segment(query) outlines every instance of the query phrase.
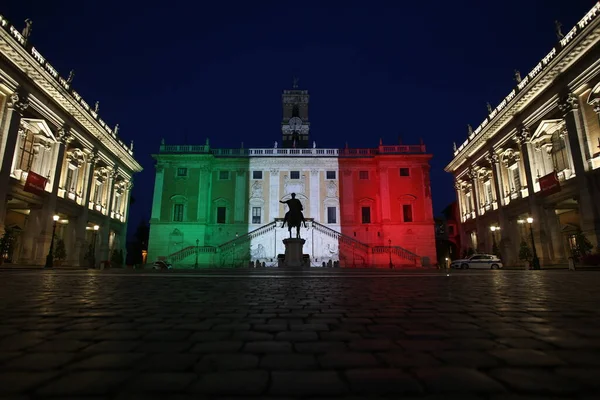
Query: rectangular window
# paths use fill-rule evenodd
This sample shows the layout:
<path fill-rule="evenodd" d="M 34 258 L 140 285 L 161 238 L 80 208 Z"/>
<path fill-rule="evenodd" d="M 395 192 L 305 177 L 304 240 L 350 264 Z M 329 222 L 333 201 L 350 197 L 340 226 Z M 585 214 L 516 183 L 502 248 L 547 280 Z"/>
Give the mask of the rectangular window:
<path fill-rule="evenodd" d="M 184 204 L 174 204 L 174 208 L 173 221 L 176 222 L 181 222 L 183 221 L 184 211 Z"/>
<path fill-rule="evenodd" d="M 67 172 L 65 184 L 65 190 L 70 191 L 72 191 L 73 188 L 72 188 L 74 181 L 74 169 L 69 168 L 69 166 L 67 166 Z"/>
<path fill-rule="evenodd" d="M 365 224 L 371 223 L 370 207 L 362 207 L 361 209 L 362 219 L 362 223 Z"/>
<path fill-rule="evenodd" d="M 217 207 L 217 223 L 220 224 L 225 224 L 226 222 L 226 207 Z"/>
<path fill-rule="evenodd" d="M 488 181 L 484 183 L 486 194 L 486 201 L 487 203 L 491 203 L 493 200 L 493 193 L 492 188 L 491 181 L 488 180 Z"/>
<path fill-rule="evenodd" d="M 359 171 L 359 179 L 364 180 L 368 180 L 369 178 L 369 171 Z"/>
<path fill-rule="evenodd" d="M 183 177 L 187 176 L 188 170 L 187 168 L 177 168 L 177 176 L 179 177 Z"/>
<path fill-rule="evenodd" d="M 410 176 L 410 169 L 408 168 L 400 168 L 399 173 L 400 171 L 400 176 L 406 177 Z"/>
<path fill-rule="evenodd" d="M 34 137 L 31 132 L 27 131 L 25 138 L 22 141 L 20 149 L 19 161 L 17 163 L 17 169 L 25 171 L 29 171 L 33 162 L 35 156 L 34 147 Z"/>
<path fill-rule="evenodd" d="M 228 180 L 229 178 L 229 171 L 219 171 L 219 180 Z"/>
<path fill-rule="evenodd" d="M 300 171 L 291 171 L 290 174 L 290 179 L 300 179 Z"/>
<path fill-rule="evenodd" d="M 404 222 L 412 222 L 413 220 L 412 209 L 412 205 L 408 204 L 409 205 L 404 205 L 402 206 L 403 212 L 403 218 Z"/>
<path fill-rule="evenodd" d="M 259 207 L 252 207 L 252 223 L 255 224 L 260 224 L 261 222 L 261 208 Z"/>
<path fill-rule="evenodd" d="M 326 171 L 326 179 L 336 179 L 336 171 Z"/>
<path fill-rule="evenodd" d="M 448 225 L 448 234 L 451 236 L 455 235 L 454 234 L 454 226 L 450 225 L 449 227 Z"/>
<path fill-rule="evenodd" d="M 262 171 L 253 171 L 253 179 L 257 179 L 258 180 L 262 179 Z"/>
<path fill-rule="evenodd" d="M 327 220 L 329 224 L 335 224 L 336 222 L 336 216 L 337 212 L 336 207 L 327 207 Z"/>
<path fill-rule="evenodd" d="M 521 189 L 521 182 L 520 177 L 519 168 L 517 165 L 516 167 L 509 170 L 511 175 L 510 183 L 511 187 L 511 191 L 520 191 Z"/>
<path fill-rule="evenodd" d="M 101 184 L 97 184 L 95 187 L 94 198 L 93 202 L 96 204 L 100 203 L 102 198 L 103 185 Z"/>

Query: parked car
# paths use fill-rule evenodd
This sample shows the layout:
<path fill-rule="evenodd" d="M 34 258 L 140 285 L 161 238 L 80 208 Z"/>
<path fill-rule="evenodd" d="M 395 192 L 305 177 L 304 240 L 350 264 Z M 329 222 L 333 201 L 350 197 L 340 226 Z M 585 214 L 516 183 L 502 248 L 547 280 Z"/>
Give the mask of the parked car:
<path fill-rule="evenodd" d="M 460 259 L 452 261 L 451 268 L 470 269 L 468 268 L 479 269 L 500 269 L 504 266 L 501 261 L 497 256 L 488 254 L 475 254 L 466 259 Z"/>
<path fill-rule="evenodd" d="M 165 270 L 172 269 L 172 264 L 169 263 L 164 261 L 156 261 L 153 265 L 153 269 L 158 270 L 160 270 L 167 269 Z"/>

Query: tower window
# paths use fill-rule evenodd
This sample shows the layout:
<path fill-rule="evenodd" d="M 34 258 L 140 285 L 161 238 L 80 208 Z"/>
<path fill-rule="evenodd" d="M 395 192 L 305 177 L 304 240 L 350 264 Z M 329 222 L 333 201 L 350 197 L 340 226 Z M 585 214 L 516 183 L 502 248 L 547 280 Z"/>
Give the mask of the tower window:
<path fill-rule="evenodd" d="M 336 171 L 326 171 L 326 179 L 336 179 Z"/>
<path fill-rule="evenodd" d="M 217 207 L 217 223 L 220 224 L 225 224 L 226 222 L 226 207 Z"/>
<path fill-rule="evenodd" d="M 327 207 L 327 219 L 329 224 L 335 224 L 336 222 L 336 216 L 337 212 L 336 207 Z"/>
<path fill-rule="evenodd" d="M 186 168 L 177 168 L 177 176 L 179 177 L 183 177 L 187 176 L 188 172 L 188 169 Z"/>
<path fill-rule="evenodd" d="M 412 222 L 413 220 L 412 209 L 412 205 L 408 204 L 402 206 L 403 214 L 403 221 L 406 222 Z"/>
<path fill-rule="evenodd" d="M 371 223 L 371 218 L 370 207 L 362 207 L 361 210 L 362 219 L 362 223 L 365 224 Z"/>
<path fill-rule="evenodd" d="M 261 222 L 261 208 L 259 207 L 252 207 L 252 223 L 255 224 L 260 224 Z"/>
<path fill-rule="evenodd" d="M 300 171 L 291 171 L 290 174 L 290 179 L 300 179 Z"/>
<path fill-rule="evenodd" d="M 253 179 L 261 179 L 263 178 L 262 173 L 262 171 L 253 171 Z"/>
<path fill-rule="evenodd" d="M 368 180 L 369 178 L 369 171 L 359 171 L 359 179 L 364 180 Z"/>
<path fill-rule="evenodd" d="M 400 176 L 406 177 L 410 176 L 410 169 L 408 168 L 399 168 Z"/>
<path fill-rule="evenodd" d="M 177 222 L 181 222 L 183 221 L 184 213 L 184 204 L 174 204 L 173 211 L 173 221 Z"/>
<path fill-rule="evenodd" d="M 219 171 L 219 180 L 228 180 L 229 178 L 229 171 Z"/>

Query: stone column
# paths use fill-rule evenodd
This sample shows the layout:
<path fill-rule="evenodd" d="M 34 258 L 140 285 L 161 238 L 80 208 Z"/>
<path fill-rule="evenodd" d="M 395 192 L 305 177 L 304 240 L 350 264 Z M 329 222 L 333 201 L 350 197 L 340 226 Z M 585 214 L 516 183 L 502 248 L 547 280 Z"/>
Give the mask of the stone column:
<path fill-rule="evenodd" d="M 116 164 L 109 175 L 107 192 L 108 198 L 107 211 L 107 215 L 103 217 L 103 221 L 100 229 L 98 235 L 100 238 L 100 253 L 99 258 L 95 259 L 98 261 L 110 261 L 110 248 L 109 246 L 111 226 L 111 212 L 114 195 L 113 193 L 114 187 L 114 182 L 118 174 L 118 170 Z"/>
<path fill-rule="evenodd" d="M 246 183 L 247 182 L 246 175 L 246 170 L 242 169 L 238 169 L 236 172 L 235 184 L 234 215 L 234 224 L 243 224 L 245 219 L 245 211 L 248 206 L 248 191 Z"/>
<path fill-rule="evenodd" d="M 41 214 L 41 231 L 37 237 L 35 251 L 35 264 L 40 265 L 45 264 L 45 259 L 48 253 L 52 236 L 53 226 L 53 221 L 52 217 L 56 212 L 56 208 L 58 189 L 61 178 L 61 169 L 64 159 L 66 145 L 73 140 L 69 127 L 65 126 L 58 130 L 56 146 L 59 146 L 58 153 L 54 170 L 51 177 L 52 192 L 48 194 L 43 204 Z"/>
<path fill-rule="evenodd" d="M 597 202 L 600 194 L 595 189 L 594 185 L 590 181 L 591 177 L 586 174 L 586 169 L 587 162 L 584 163 L 584 152 L 583 147 L 586 143 L 583 139 L 583 127 L 580 122 L 579 113 L 579 103 L 577 98 L 574 94 L 570 93 L 562 98 L 559 108 L 563 112 L 566 128 L 566 132 L 572 154 L 573 163 L 579 190 L 579 199 L 578 197 L 581 230 L 596 249 L 600 244 L 600 211 Z"/>
<path fill-rule="evenodd" d="M 153 197 L 152 209 L 151 216 L 151 220 L 156 221 L 160 221 L 161 217 L 162 198 L 163 194 L 164 170 L 164 166 L 161 164 L 157 164 L 155 167 L 156 171 L 155 182 Z"/>
<path fill-rule="evenodd" d="M 19 134 L 21 118 L 24 111 L 28 108 L 29 104 L 27 94 L 21 91 L 13 93 L 10 97 L 6 108 L 4 129 L 1 136 L 3 151 L 0 172 L 0 237 L 4 232 L 4 224 L 6 213 L 7 197 L 9 190 L 9 184 L 13 161 Z"/>
<path fill-rule="evenodd" d="M 498 155 L 491 150 L 486 158 L 490 162 L 492 173 L 492 177 L 494 184 L 494 189 L 498 208 L 497 210 L 498 222 L 500 229 L 499 233 L 496 238 L 502 257 L 512 261 L 512 254 L 510 254 L 512 247 L 512 241 L 510 236 L 507 231 L 508 227 L 503 207 L 502 182 L 500 161 Z"/>
<path fill-rule="evenodd" d="M 456 191 L 458 207 L 459 211 L 459 216 L 460 220 L 458 221 L 458 225 L 460 240 L 461 247 L 457 249 L 459 253 L 456 258 L 462 257 L 463 252 L 466 248 L 467 241 L 466 234 L 463 227 L 463 214 L 467 212 L 464 202 L 465 201 L 464 196 L 462 192 L 462 184 L 456 181 L 454 186 Z"/>
<path fill-rule="evenodd" d="M 534 188 L 534 178 L 531 167 L 530 148 L 530 140 L 531 136 L 529 131 L 526 127 L 521 126 L 518 131 L 515 140 L 519 145 L 525 169 L 528 193 L 528 202 L 531 216 L 534 220 L 533 225 L 534 237 L 536 248 L 536 252 L 542 266 L 551 262 L 551 253 L 549 245 L 550 239 L 547 234 L 543 216 Z M 531 246 L 530 239 L 527 239 L 528 244 Z M 529 225 L 524 227 L 529 230 Z"/>
<path fill-rule="evenodd" d="M 474 169 L 474 165 L 467 173 L 467 175 L 471 181 L 473 189 L 472 194 L 474 203 L 475 215 L 475 221 L 477 236 L 477 249 L 473 249 L 476 251 L 482 247 L 482 238 L 487 238 L 487 234 L 488 235 L 483 226 L 483 222 L 481 218 L 480 205 L 480 201 L 479 184 L 476 171 Z"/>
<path fill-rule="evenodd" d="M 97 153 L 93 153 L 87 157 L 86 168 L 86 174 L 84 178 L 83 206 L 77 219 L 76 234 L 76 241 L 73 253 L 73 257 L 70 257 L 70 265 L 81 266 L 87 266 L 88 262 L 84 258 L 87 252 L 86 239 L 86 228 L 88 223 L 89 213 L 89 201 L 92 187 L 95 183 L 93 177 L 95 165 L 99 157 Z"/>
<path fill-rule="evenodd" d="M 353 178 L 354 180 L 353 171 L 351 170 L 340 170 L 340 174 L 344 174 L 343 181 L 343 186 L 342 188 L 343 192 L 341 196 L 340 207 L 340 213 L 341 219 L 340 224 L 344 223 L 345 224 L 356 224 L 357 221 L 360 221 L 360 211 L 356 209 L 354 197 Z"/>

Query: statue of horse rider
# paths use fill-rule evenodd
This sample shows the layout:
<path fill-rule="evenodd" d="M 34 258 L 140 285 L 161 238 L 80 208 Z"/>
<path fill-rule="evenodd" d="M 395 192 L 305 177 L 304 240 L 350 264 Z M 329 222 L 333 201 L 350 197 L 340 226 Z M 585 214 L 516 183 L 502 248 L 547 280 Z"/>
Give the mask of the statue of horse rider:
<path fill-rule="evenodd" d="M 284 201 L 280 201 L 280 203 L 287 204 L 289 209 L 289 211 L 285 214 L 282 227 L 284 227 L 287 222 L 288 226 L 288 229 L 290 233 L 290 239 L 291 237 L 291 228 L 296 226 L 297 230 L 297 238 L 300 238 L 299 232 L 302 224 L 306 227 L 305 219 L 302 212 L 303 208 L 302 204 L 299 200 L 295 198 L 296 194 L 291 192 L 291 199 Z"/>

